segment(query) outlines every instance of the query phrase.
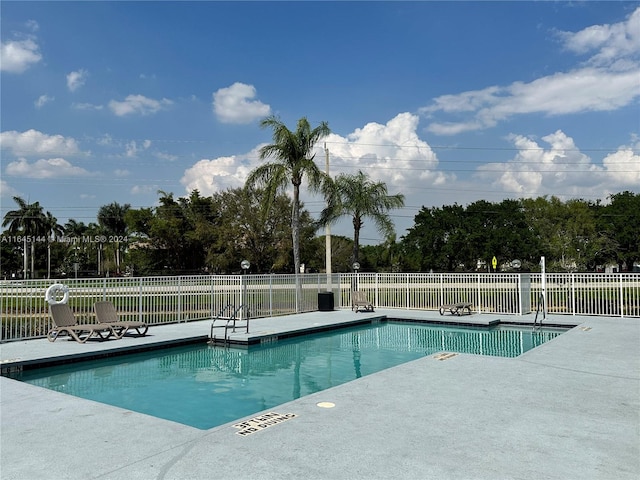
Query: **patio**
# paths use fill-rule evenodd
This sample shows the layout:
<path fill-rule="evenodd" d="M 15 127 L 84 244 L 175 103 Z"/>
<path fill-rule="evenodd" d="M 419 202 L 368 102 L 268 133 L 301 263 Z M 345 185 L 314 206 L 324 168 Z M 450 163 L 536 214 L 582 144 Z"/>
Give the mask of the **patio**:
<path fill-rule="evenodd" d="M 579 325 L 565 334 L 515 359 L 461 354 L 441 360 L 432 355 L 286 404 L 269 411 L 296 417 L 245 437 L 229 424 L 205 431 L 28 385 L 4 377 L 0 378 L 1 436 L 1 479 L 29 480 L 58 478 L 73 479 L 300 479 L 509 479 L 513 478 L 582 479 L 636 479 L 640 474 L 640 322 L 633 318 L 550 316 L 544 322 Z M 151 327 L 149 337 L 80 345 L 74 342 L 38 340 L 5 343 L 0 349 L 3 369 L 13 364 L 130 348 L 207 338 L 210 320 Z M 363 319 L 365 315 L 459 321 L 459 317 L 443 316 L 433 312 L 378 310 L 374 313 L 318 312 L 256 320 L 251 332 L 310 327 Z M 485 324 L 497 319 L 533 323 L 533 315 L 515 316 L 470 315 L 462 319 Z M 333 402 L 335 408 L 318 408 L 318 402 Z"/>

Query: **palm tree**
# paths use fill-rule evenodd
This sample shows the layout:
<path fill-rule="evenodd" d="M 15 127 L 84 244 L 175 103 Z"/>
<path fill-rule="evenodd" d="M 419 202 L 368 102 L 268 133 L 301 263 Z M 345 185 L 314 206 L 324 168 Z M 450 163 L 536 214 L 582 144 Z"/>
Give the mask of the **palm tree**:
<path fill-rule="evenodd" d="M 312 192 L 319 191 L 328 178 L 326 174 L 320 170 L 314 162 L 313 148 L 317 141 L 331 132 L 326 121 L 321 123 L 313 130 L 305 117 L 298 120 L 297 127 L 294 132 L 288 129 L 278 117 L 270 116 L 260 122 L 261 128 L 271 128 L 273 132 L 273 143 L 260 148 L 260 159 L 273 158 L 272 162 L 262 164 L 250 173 L 246 183 L 249 188 L 261 188 L 265 189 L 266 199 L 264 208 L 269 209 L 277 194 L 287 189 L 290 183 L 293 187 L 293 193 L 292 216 L 291 220 L 294 266 L 296 277 L 300 271 L 300 187 L 305 176 L 309 183 L 309 187 Z M 298 300 L 300 299 L 301 288 L 297 280 L 297 288 Z"/>
<path fill-rule="evenodd" d="M 327 199 L 327 207 L 322 211 L 319 223 L 323 225 L 334 223 L 338 218 L 347 215 L 351 216 L 354 229 L 352 263 L 358 262 L 359 256 L 359 243 L 360 231 L 364 224 L 364 217 L 371 217 L 379 232 L 387 238 L 394 234 L 394 226 L 388 212 L 392 209 L 404 207 L 404 194 L 388 195 L 386 183 L 380 182 L 373 182 L 369 180 L 367 175 L 360 171 L 356 175 L 342 174 L 337 176 L 334 181 L 325 192 Z"/>
<path fill-rule="evenodd" d="M 68 241 L 72 241 L 72 239 L 79 238 L 85 234 L 87 230 L 87 226 L 83 222 L 79 222 L 74 219 L 69 219 L 67 223 L 64 226 L 64 232 L 66 237 L 68 237 Z"/>
<path fill-rule="evenodd" d="M 260 166 L 251 172 L 247 180 L 247 185 L 252 188 L 256 186 L 265 187 L 267 201 L 266 208 L 270 207 L 277 193 L 286 189 L 290 182 L 293 187 L 293 199 L 291 224 L 292 230 L 294 265 L 295 271 L 299 273 L 300 261 L 299 249 L 300 193 L 300 187 L 305 176 L 308 178 L 310 191 L 319 191 L 327 177 L 314 162 L 313 148 L 319 139 L 329 134 L 330 130 L 327 123 L 323 122 L 312 130 L 308 121 L 305 117 L 298 120 L 296 132 L 290 131 L 277 117 L 271 116 L 261 121 L 260 125 L 264 128 L 269 127 L 273 130 L 273 144 L 267 145 L 260 149 L 260 159 L 273 157 L 274 161 Z"/>
<path fill-rule="evenodd" d="M 74 219 L 69 219 L 67 223 L 64 226 L 64 232 L 66 237 L 67 251 L 65 261 L 65 270 L 68 272 L 72 265 L 77 275 L 77 273 L 79 266 L 79 253 L 82 247 L 84 250 L 85 243 L 81 241 L 84 236 L 87 235 L 89 227 L 82 221 L 79 222 Z M 84 251 L 82 251 L 82 256 L 84 256 Z"/>
<path fill-rule="evenodd" d="M 62 236 L 64 231 L 62 226 L 58 223 L 56 218 L 48 211 L 46 213 L 44 228 L 45 226 L 47 233 L 47 279 L 51 278 L 51 243 L 58 237 Z"/>
<path fill-rule="evenodd" d="M 97 217 L 99 225 L 112 237 L 115 239 L 115 256 L 116 272 L 120 274 L 120 239 L 126 238 L 127 230 L 127 225 L 125 219 L 126 212 L 131 208 L 130 204 L 121 205 L 114 201 L 113 203 L 100 207 Z"/>
<path fill-rule="evenodd" d="M 45 230 L 43 226 L 46 220 L 42 207 L 38 202 L 30 204 L 17 195 L 12 198 L 20 208 L 6 212 L 2 223 L 3 227 L 9 226 L 9 232 L 16 234 L 19 233 L 23 238 L 23 278 L 27 279 L 28 265 L 28 254 L 27 243 L 31 243 L 31 274 L 33 275 L 35 265 L 34 261 L 35 245 L 35 241 L 40 234 Z"/>

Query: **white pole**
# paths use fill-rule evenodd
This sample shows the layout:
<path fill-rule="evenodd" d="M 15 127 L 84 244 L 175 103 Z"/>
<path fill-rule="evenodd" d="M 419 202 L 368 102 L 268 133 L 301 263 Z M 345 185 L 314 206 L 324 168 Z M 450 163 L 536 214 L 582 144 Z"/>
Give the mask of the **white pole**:
<path fill-rule="evenodd" d="M 326 276 L 327 280 L 326 291 L 332 291 L 332 267 L 331 260 L 332 256 L 331 243 L 331 233 L 330 226 L 328 223 L 325 227 L 325 237 L 326 245 L 325 250 L 326 256 L 325 260 L 326 268 Z M 325 143 L 324 147 L 325 149 L 325 172 L 328 177 L 329 175 L 329 152 L 327 148 Z"/>
<path fill-rule="evenodd" d="M 546 276 L 546 267 L 545 258 L 546 257 L 542 256 L 540 261 L 541 269 L 541 278 L 542 302 L 543 318 L 546 318 L 547 304 Z"/>
<path fill-rule="evenodd" d="M 27 241 L 27 237 L 26 230 L 25 228 L 25 233 L 23 239 L 23 280 L 27 280 L 28 260 Z"/>

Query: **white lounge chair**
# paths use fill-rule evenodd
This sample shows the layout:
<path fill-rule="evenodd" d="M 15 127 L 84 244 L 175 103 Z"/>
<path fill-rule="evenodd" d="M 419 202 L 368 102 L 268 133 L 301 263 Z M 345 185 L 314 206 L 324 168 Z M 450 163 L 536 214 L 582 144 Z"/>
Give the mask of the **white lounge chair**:
<path fill-rule="evenodd" d="M 448 304 L 444 304 L 440 307 L 439 311 L 440 315 L 444 315 L 445 311 L 449 311 L 453 315 L 459 316 L 465 314 L 471 314 L 472 303 L 460 302 L 461 303 Z"/>
<path fill-rule="evenodd" d="M 121 321 L 115 308 L 112 302 L 108 301 L 99 301 L 94 304 L 94 309 L 98 323 L 101 324 L 105 323 L 113 326 L 120 336 L 123 336 L 131 330 L 135 330 L 138 336 L 145 336 L 148 330 L 148 326 L 145 322 L 132 320 L 133 321 L 125 320 Z"/>
<path fill-rule="evenodd" d="M 113 336 L 118 340 L 122 335 L 111 324 L 107 323 L 81 324 L 78 323 L 73 312 L 68 304 L 60 303 L 60 304 L 50 304 L 50 312 L 54 327 L 48 332 L 47 337 L 50 342 L 54 342 L 61 334 L 67 334 L 76 341 L 80 343 L 84 343 L 90 338 L 94 336 L 98 339 L 105 340 Z"/>
<path fill-rule="evenodd" d="M 374 310 L 373 304 L 367 299 L 365 292 L 356 290 L 351 292 L 352 305 L 352 309 L 357 313 L 361 307 L 364 311 L 373 312 Z"/>

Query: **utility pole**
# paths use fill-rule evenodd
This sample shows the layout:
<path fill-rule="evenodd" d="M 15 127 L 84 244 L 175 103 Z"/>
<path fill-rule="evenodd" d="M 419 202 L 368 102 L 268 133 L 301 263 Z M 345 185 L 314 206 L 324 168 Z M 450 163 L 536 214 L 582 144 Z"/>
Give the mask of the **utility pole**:
<path fill-rule="evenodd" d="M 326 266 L 326 272 L 327 280 L 326 291 L 332 291 L 332 267 L 331 260 L 332 256 L 331 243 L 331 235 L 330 226 L 328 223 L 325 227 L 325 237 L 326 245 L 325 250 L 326 256 L 325 260 Z M 325 142 L 324 146 L 325 152 L 325 172 L 328 177 L 329 175 L 329 151 L 327 148 Z"/>

